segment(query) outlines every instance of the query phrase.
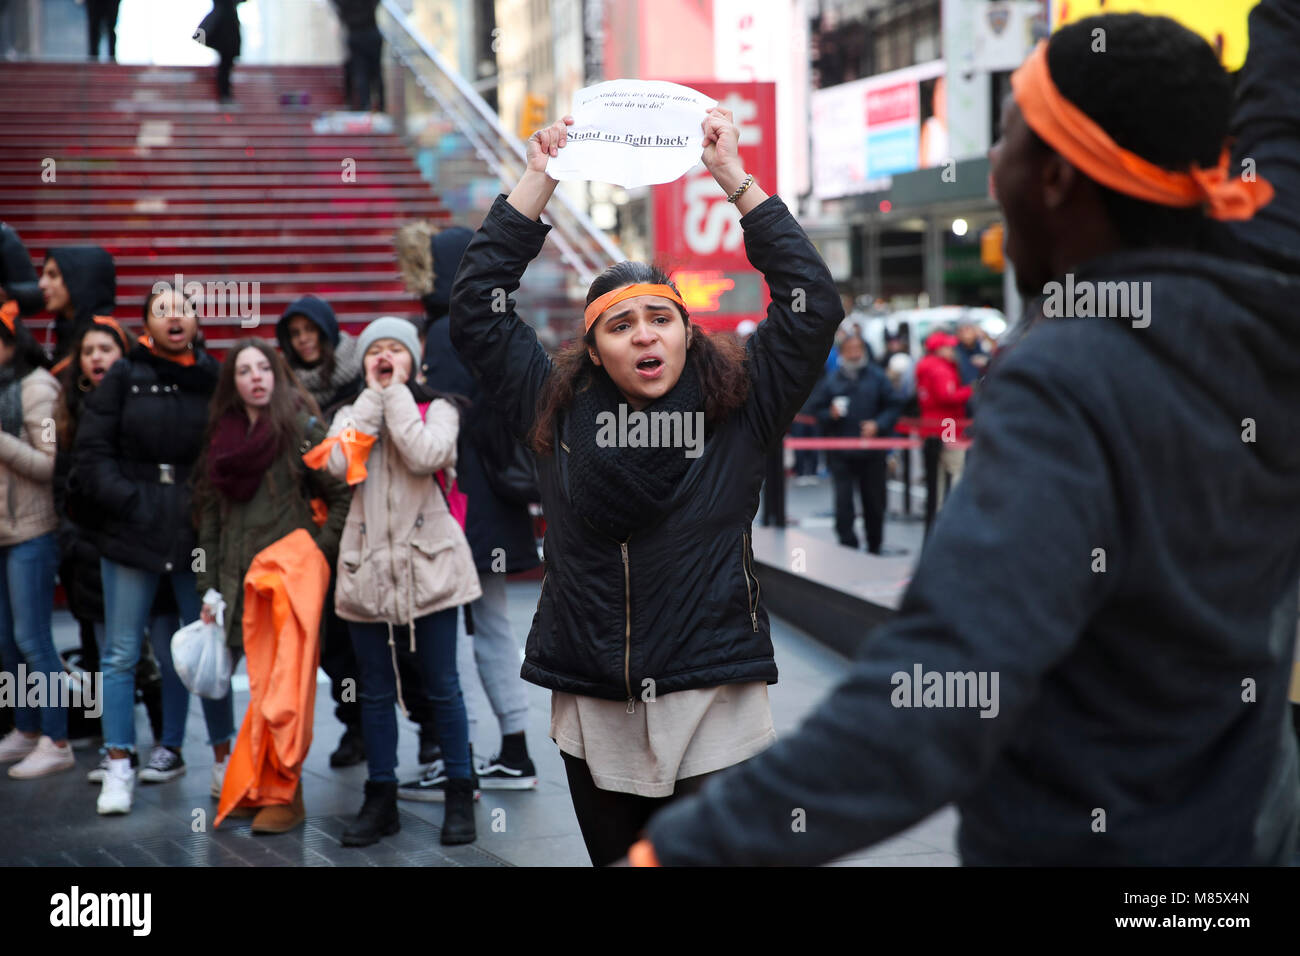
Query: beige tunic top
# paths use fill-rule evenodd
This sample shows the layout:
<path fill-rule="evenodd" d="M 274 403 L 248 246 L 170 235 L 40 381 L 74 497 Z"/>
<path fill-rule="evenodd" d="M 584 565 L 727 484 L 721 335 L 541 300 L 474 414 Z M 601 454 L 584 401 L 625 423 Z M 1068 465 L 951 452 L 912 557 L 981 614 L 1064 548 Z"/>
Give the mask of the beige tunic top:
<path fill-rule="evenodd" d="M 665 797 L 674 793 L 675 781 L 708 773 L 745 761 L 776 741 L 765 681 L 677 691 L 650 701 L 637 700 L 630 715 L 626 701 L 612 701 L 554 691 L 552 695 L 551 736 L 563 752 L 586 761 L 597 788 L 649 797 Z"/>

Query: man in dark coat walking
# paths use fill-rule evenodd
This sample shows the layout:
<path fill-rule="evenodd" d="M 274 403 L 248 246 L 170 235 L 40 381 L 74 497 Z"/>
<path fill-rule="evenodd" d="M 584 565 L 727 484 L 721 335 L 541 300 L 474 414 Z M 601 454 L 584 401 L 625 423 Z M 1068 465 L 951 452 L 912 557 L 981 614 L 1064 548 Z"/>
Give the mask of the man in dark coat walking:
<path fill-rule="evenodd" d="M 381 64 L 383 38 L 376 21 L 377 0 L 333 0 L 340 20 L 346 28 L 348 57 L 346 67 L 350 105 L 355 110 L 369 111 L 373 107 L 382 113 L 386 109 Z"/>
<path fill-rule="evenodd" d="M 839 344 L 840 361 L 837 368 L 826 376 L 814 391 L 807 404 L 817 418 L 824 436 L 838 438 L 875 438 L 890 435 L 901 413 L 901 403 L 883 370 L 868 360 L 865 344 L 858 336 L 849 336 Z M 886 452 L 881 450 L 831 450 L 827 455 L 834 485 L 836 528 L 841 545 L 856 549 L 858 544 L 855 528 L 855 491 L 861 496 L 868 553 L 882 554 L 884 516 L 886 507 Z"/>
<path fill-rule="evenodd" d="M 241 31 L 236 6 L 241 0 L 213 0 L 213 8 L 200 24 L 201 42 L 217 52 L 220 58 L 216 71 L 216 89 L 219 102 L 226 105 L 232 102 L 231 75 L 234 61 L 241 53 Z"/>

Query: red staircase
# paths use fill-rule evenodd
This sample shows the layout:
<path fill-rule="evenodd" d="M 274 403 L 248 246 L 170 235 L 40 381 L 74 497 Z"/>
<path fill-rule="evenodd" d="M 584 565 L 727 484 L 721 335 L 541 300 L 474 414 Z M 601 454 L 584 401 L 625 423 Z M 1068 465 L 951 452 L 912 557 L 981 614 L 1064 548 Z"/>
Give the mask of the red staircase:
<path fill-rule="evenodd" d="M 204 334 L 215 352 L 248 333 L 270 336 L 285 305 L 302 294 L 315 293 L 330 303 L 344 328 L 353 331 L 378 314 L 419 314 L 420 306 L 400 282 L 391 240 L 395 227 L 412 218 L 449 219 L 397 134 L 315 134 L 311 123 L 321 113 L 344 108 L 338 67 L 235 67 L 235 104 L 224 109 L 215 102 L 212 68 L 122 66 L 110 64 L 0 63 L 0 119 L 6 131 L 6 149 L 0 153 L 0 217 L 19 231 L 39 271 L 47 249 L 63 245 L 98 244 L 113 254 L 117 271 L 117 317 L 138 329 L 144 297 L 156 281 L 255 282 L 259 303 L 256 328 L 242 327 L 239 314 L 203 315 Z M 28 321 L 45 342 L 54 317 L 44 313 Z M 345 181 L 345 168 L 355 166 L 355 181 Z M 53 182 L 41 177 L 52 168 Z"/>

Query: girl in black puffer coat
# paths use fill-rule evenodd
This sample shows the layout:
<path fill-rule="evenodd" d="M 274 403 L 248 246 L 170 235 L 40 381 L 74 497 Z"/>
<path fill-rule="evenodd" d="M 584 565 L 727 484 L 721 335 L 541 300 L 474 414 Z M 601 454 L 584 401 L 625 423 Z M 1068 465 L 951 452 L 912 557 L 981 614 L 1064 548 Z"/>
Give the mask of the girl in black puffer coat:
<path fill-rule="evenodd" d="M 100 552 L 106 623 L 103 728 L 110 764 L 99 800 L 99 813 L 129 813 L 135 776 L 128 761 L 135 744 L 133 713 L 134 671 L 160 582 L 173 591 L 182 625 L 199 619 L 200 606 L 195 572 L 207 559 L 198 549 L 192 518 L 190 477 L 202 447 L 210 398 L 216 384 L 217 363 L 203 350 L 193 306 L 171 289 L 151 294 L 144 307 L 145 335 L 125 359 L 116 363 L 84 404 L 73 458 L 87 498 L 104 516 L 92 538 Z M 153 627 L 149 636 L 163 673 L 164 738 L 140 773 L 141 781 L 163 782 L 184 773 L 181 751 L 190 696 L 171 665 L 170 634 Z M 218 797 L 235 728 L 232 700 L 228 692 L 221 700 L 202 700 L 215 760 L 211 792 Z"/>
<path fill-rule="evenodd" d="M 57 447 L 54 480 L 54 500 L 59 522 L 58 535 L 60 562 L 58 572 L 71 612 L 80 627 L 81 648 L 77 667 L 88 674 L 100 671 L 99 647 L 104 641 L 104 614 L 99 552 L 92 539 L 93 508 L 86 508 L 81 500 L 70 501 L 68 488 L 76 432 L 83 401 L 102 381 L 113 364 L 130 352 L 137 339 L 111 317 L 95 316 L 70 339 L 69 360 L 57 377 L 62 388 L 56 409 Z M 150 648 L 146 644 L 136 674 L 136 696 L 145 704 L 156 743 L 162 739 L 161 676 Z M 176 618 L 175 602 L 169 592 L 161 588 L 154 605 L 153 618 Z M 88 774 L 91 782 L 101 782 L 108 765 L 107 756 Z M 100 736 L 100 718 L 87 719 L 82 732 Z"/>

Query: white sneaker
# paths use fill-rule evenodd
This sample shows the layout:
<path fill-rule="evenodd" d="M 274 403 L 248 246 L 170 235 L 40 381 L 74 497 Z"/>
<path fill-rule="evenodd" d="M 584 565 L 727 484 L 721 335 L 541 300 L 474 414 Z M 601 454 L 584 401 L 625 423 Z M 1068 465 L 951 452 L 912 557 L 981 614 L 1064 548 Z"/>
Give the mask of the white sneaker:
<path fill-rule="evenodd" d="M 214 763 L 211 772 L 211 781 L 210 792 L 213 798 L 219 799 L 221 795 L 224 782 L 225 773 L 229 763 L 229 753 L 221 763 Z"/>
<path fill-rule="evenodd" d="M 102 784 L 109 767 L 112 758 L 105 752 L 101 757 L 100 761 L 92 770 L 87 773 L 87 780 L 91 783 Z M 129 757 L 130 764 L 132 769 L 137 769 L 138 765 L 138 756 L 136 752 L 132 751 Z"/>
<path fill-rule="evenodd" d="M 101 792 L 97 800 L 97 812 L 102 815 L 130 813 L 132 802 L 135 771 L 131 769 L 129 760 L 125 757 L 111 760 L 104 777 Z"/>
<path fill-rule="evenodd" d="M 9 777 L 16 779 L 34 779 L 75 768 L 75 758 L 70 746 L 58 747 L 49 736 L 42 735 L 31 753 L 8 770 Z"/>
<path fill-rule="evenodd" d="M 38 738 L 30 738 L 15 728 L 9 732 L 0 742 L 0 763 L 18 761 L 24 758 L 37 748 Z"/>

